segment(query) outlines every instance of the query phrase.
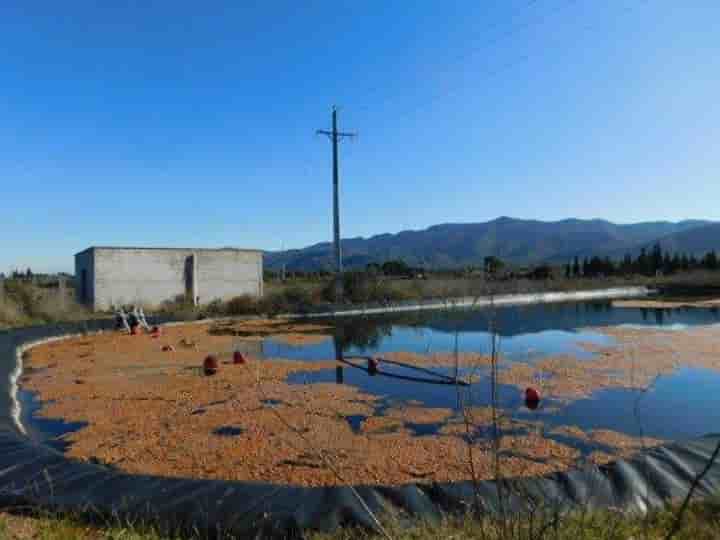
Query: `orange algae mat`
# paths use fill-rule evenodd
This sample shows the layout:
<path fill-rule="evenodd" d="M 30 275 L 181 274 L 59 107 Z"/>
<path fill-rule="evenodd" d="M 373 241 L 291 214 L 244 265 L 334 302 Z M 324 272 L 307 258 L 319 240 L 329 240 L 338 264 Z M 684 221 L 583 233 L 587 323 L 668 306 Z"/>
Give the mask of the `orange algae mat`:
<path fill-rule="evenodd" d="M 474 441 L 472 453 L 468 452 L 468 434 L 495 421 L 503 428 L 523 428 L 526 435 L 504 435 L 498 443 L 501 472 L 504 476 L 535 475 L 576 466 L 588 460 L 599 464 L 663 442 L 605 430 L 584 431 L 575 426 L 561 426 L 546 435 L 542 423 L 512 420 L 503 412 L 484 407 L 468 407 L 461 417 L 449 409 L 427 408 L 411 402 L 374 414 L 377 398 L 348 385 L 328 384 L 288 385 L 284 381 L 291 372 L 333 368 L 335 361 L 307 362 L 250 357 L 245 365 L 232 365 L 232 350 L 238 345 L 277 332 L 291 343 L 328 338 L 331 329 L 310 325 L 255 321 L 223 326 L 223 333 L 214 325 L 199 324 L 165 327 L 160 338 L 109 333 L 70 339 L 39 346 L 27 353 L 26 366 L 30 368 L 21 381 L 25 389 L 37 391 L 44 402 L 41 416 L 88 422 L 87 428 L 65 435 L 70 457 L 101 462 L 131 472 L 173 476 L 249 480 L 300 485 L 383 484 L 460 480 L 495 476 L 495 455 L 490 441 Z M 681 331 L 600 329 L 618 342 L 608 347 L 585 345 L 595 356 L 583 361 L 570 357 L 548 357 L 533 365 L 515 363 L 500 372 L 500 381 L 524 389 L 529 383 L 540 387 L 544 395 L 571 401 L 606 387 L 644 387 L 658 375 L 677 369 L 679 355 L 705 367 L 720 370 L 720 331 L 710 326 Z M 548 437 L 559 434 L 580 441 L 598 443 L 614 452 L 594 452 L 584 458 L 576 448 Z M 394 358 L 419 365 L 447 365 L 455 360 L 451 355 L 427 356 L 398 352 Z M 203 358 L 211 353 L 221 358 L 218 375 L 205 377 L 200 368 Z M 406 424 L 433 424 L 445 422 L 435 435 L 415 436 Z M 467 365 L 488 365 L 488 358 L 466 354 L 460 359 Z M 363 418 L 353 429 L 347 417 Z"/>

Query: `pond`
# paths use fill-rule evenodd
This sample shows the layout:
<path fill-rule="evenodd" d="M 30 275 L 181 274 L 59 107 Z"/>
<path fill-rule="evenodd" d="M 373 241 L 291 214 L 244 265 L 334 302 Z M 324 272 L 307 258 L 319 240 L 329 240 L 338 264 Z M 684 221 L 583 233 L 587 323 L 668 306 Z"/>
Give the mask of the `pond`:
<path fill-rule="evenodd" d="M 402 425 L 413 437 L 445 436 L 457 427 L 464 404 L 483 409 L 493 403 L 506 422 L 499 427 L 503 435 L 524 435 L 541 426 L 544 437 L 577 448 L 585 457 L 596 451 L 613 453 L 607 439 L 587 437 L 592 430 L 608 430 L 633 437 L 643 436 L 666 440 L 686 439 L 717 431 L 720 421 L 720 369 L 710 369 L 697 363 L 679 364 L 641 388 L 596 384 L 585 395 L 560 396 L 544 390 L 539 406 L 531 410 L 525 404 L 522 383 L 505 380 L 501 376 L 519 365 L 538 366 L 552 358 L 569 358 L 583 369 L 602 358 L 601 351 L 619 344 L 613 332 L 596 330 L 602 327 L 640 331 L 662 329 L 674 335 L 720 323 L 718 310 L 693 308 L 661 309 L 614 308 L 610 302 L 502 306 L 495 309 L 458 309 L 397 314 L 383 316 L 339 318 L 329 322 L 334 329 L 332 336 L 311 336 L 304 345 L 290 345 L 274 338 L 246 342 L 251 357 L 294 362 L 336 361 L 335 368 L 292 372 L 286 381 L 294 386 L 322 383 L 350 385 L 376 398 L 369 413 L 348 415 L 345 420 L 353 431 L 359 434 L 370 416 L 396 415 L 399 406 L 414 407 L 413 417 L 404 419 Z M 65 451 L 67 434 L 84 427 L 86 423 L 45 418 L 37 414 L 41 404 L 33 392 L 19 390 L 23 422 L 32 437 Z M 403 361 L 404 356 L 450 358 L 489 353 L 494 335 L 500 352 L 499 381 L 493 382 L 488 363 L 469 364 L 429 363 Z M 247 433 L 242 425 L 227 420 L 211 433 L 222 441 L 240 439 Z M 472 434 L 460 433 L 460 437 L 490 438 L 495 428 L 479 422 Z M 381 357 L 378 372 L 373 374 L 367 357 Z M 270 399 L 261 401 L 266 408 L 282 405 L 280 400 Z M 207 413 L 202 406 L 189 413 L 195 419 Z M 451 410 L 452 416 L 432 414 L 431 409 Z M 579 435 L 566 427 L 577 427 L 584 435 Z M 457 380 L 469 382 L 469 386 L 458 387 Z M 425 419 L 417 410 L 430 413 Z"/>
<path fill-rule="evenodd" d="M 294 373 L 287 380 L 293 384 L 336 383 L 351 385 L 380 398 L 374 414 L 381 414 L 390 407 L 406 404 L 461 410 L 461 401 L 471 394 L 473 406 L 482 407 L 492 403 L 491 381 L 488 367 L 431 366 L 429 374 L 412 366 L 381 363 L 383 372 L 374 376 L 368 370 L 367 360 L 356 356 L 382 356 L 389 353 L 407 352 L 420 354 L 489 353 L 493 327 L 497 333 L 497 344 L 502 356 L 501 370 L 520 362 L 530 364 L 558 355 L 589 361 L 597 355 L 583 343 L 605 348 L 616 343 L 612 337 L 587 328 L 608 327 L 678 330 L 720 322 L 718 310 L 691 308 L 669 309 L 614 308 L 610 302 L 592 302 L 497 308 L 493 310 L 454 310 L 363 318 L 347 318 L 336 321 L 335 336 L 323 341 L 306 345 L 287 345 L 271 338 L 263 340 L 262 353 L 264 357 L 309 361 L 339 359 L 337 368 L 311 372 Z M 577 426 L 584 430 L 608 429 L 631 435 L 667 439 L 685 439 L 716 431 L 720 423 L 720 372 L 692 366 L 679 366 L 677 370 L 659 377 L 648 389 L 601 388 L 579 399 L 543 399 L 539 408 L 530 411 L 525 405 L 522 392 L 517 386 L 497 383 L 495 404 L 514 420 L 541 422 L 548 431 L 557 426 Z M 472 372 L 475 378 L 470 387 L 460 391 L 454 384 L 443 384 L 443 377 L 466 377 Z M 435 433 L 442 425 L 405 425 L 420 436 Z M 359 425 L 363 417 L 347 418 L 351 425 Z"/>

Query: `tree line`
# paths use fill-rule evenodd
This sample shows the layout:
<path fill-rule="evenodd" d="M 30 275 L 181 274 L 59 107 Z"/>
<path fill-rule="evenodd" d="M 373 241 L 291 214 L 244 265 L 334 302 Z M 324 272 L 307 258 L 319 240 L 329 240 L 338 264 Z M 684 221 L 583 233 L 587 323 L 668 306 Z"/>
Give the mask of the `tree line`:
<path fill-rule="evenodd" d="M 711 250 L 701 257 L 663 250 L 659 244 L 655 244 L 649 251 L 645 247 L 634 259 L 630 254 L 626 254 L 622 260 L 615 261 L 608 257 L 586 257 L 582 261 L 577 257 L 565 265 L 565 277 L 569 278 L 580 277 L 592 277 L 626 275 L 638 275 L 653 276 L 659 274 L 668 275 L 686 271 L 703 269 L 712 271 L 720 269 L 720 263 L 715 251 Z"/>
<path fill-rule="evenodd" d="M 720 261 L 716 252 L 712 250 L 699 257 L 693 254 L 664 251 L 659 244 L 655 244 L 651 249 L 643 248 L 637 256 L 626 254 L 621 260 L 596 256 L 581 258 L 577 256 L 560 268 L 543 264 L 523 270 L 515 268 L 494 256 L 484 257 L 481 266 L 469 266 L 459 269 L 426 269 L 411 266 L 401 260 L 389 260 L 382 263 L 369 263 L 362 268 L 351 270 L 374 276 L 383 276 L 397 278 L 423 278 L 429 275 L 438 276 L 466 277 L 478 274 L 499 279 L 550 279 L 564 271 L 565 278 L 588 278 L 637 275 L 654 276 L 659 274 L 667 275 L 694 270 L 720 270 Z M 285 279 L 301 278 L 326 279 L 335 274 L 330 269 L 311 271 L 294 270 L 285 272 Z M 278 279 L 282 275 L 280 271 L 265 269 L 265 279 Z"/>

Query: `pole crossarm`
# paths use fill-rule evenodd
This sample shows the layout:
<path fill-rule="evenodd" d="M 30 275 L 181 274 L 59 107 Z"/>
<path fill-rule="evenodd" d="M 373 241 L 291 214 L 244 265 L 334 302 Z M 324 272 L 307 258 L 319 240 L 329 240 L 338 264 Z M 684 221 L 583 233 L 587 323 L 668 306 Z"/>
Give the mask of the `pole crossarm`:
<path fill-rule="evenodd" d="M 324 135 L 328 136 L 332 140 L 334 136 L 339 139 L 348 138 L 352 138 L 357 137 L 357 133 L 347 132 L 338 132 L 334 134 L 332 131 L 322 130 L 317 130 L 316 133 L 318 135 Z"/>

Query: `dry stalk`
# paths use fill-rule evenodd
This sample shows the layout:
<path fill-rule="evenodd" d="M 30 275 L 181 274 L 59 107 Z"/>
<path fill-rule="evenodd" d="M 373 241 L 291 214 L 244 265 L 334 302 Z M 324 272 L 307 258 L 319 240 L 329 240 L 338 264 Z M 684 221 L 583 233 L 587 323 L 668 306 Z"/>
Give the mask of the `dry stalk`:
<path fill-rule="evenodd" d="M 684 515 L 693 496 L 700 483 L 710 470 L 714 464 L 720 452 L 720 443 L 719 441 L 710 458 L 701 472 L 696 475 L 677 514 L 671 529 L 666 537 L 666 540 L 671 540 L 679 531 L 682 525 Z"/>

